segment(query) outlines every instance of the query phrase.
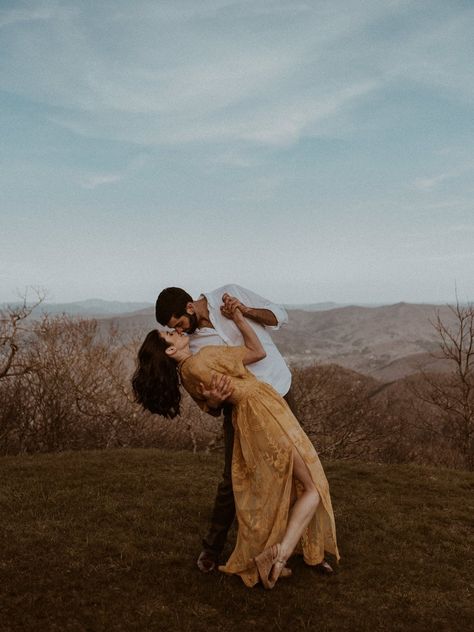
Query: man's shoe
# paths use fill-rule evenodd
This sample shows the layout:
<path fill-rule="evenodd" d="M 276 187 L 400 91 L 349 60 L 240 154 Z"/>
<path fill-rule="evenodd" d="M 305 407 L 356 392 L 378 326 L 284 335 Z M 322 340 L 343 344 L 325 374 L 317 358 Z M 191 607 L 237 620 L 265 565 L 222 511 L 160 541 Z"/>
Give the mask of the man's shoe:
<path fill-rule="evenodd" d="M 216 567 L 218 560 L 217 554 L 212 551 L 204 549 L 200 554 L 197 561 L 197 565 L 200 571 L 204 573 L 208 573 L 213 571 Z"/>
<path fill-rule="evenodd" d="M 334 574 L 334 570 L 326 560 L 323 560 L 322 562 L 314 567 L 317 572 L 324 575 L 330 575 Z"/>

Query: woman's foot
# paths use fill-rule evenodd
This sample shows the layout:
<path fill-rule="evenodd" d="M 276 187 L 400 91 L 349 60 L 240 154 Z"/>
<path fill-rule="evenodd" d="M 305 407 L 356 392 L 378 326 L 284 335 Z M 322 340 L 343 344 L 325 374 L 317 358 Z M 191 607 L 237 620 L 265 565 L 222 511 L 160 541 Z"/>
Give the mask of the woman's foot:
<path fill-rule="evenodd" d="M 289 567 L 285 566 L 282 570 L 280 576 L 280 578 L 290 578 L 292 575 L 292 571 Z"/>
<path fill-rule="evenodd" d="M 267 589 L 273 588 L 277 580 L 280 575 L 287 577 L 291 576 L 291 569 L 285 568 L 286 560 L 281 559 L 281 544 L 276 544 L 264 550 L 264 551 L 254 558 L 262 584 Z"/>
<path fill-rule="evenodd" d="M 275 585 L 279 577 L 290 577 L 292 573 L 291 570 L 286 567 L 286 559 L 283 560 L 281 544 L 278 543 L 264 550 L 262 553 L 255 557 L 255 562 L 259 573 L 260 579 L 266 589 L 272 589 Z"/>
<path fill-rule="evenodd" d="M 283 558 L 281 544 L 276 544 L 275 547 L 276 549 L 274 558 L 274 562 L 268 578 L 269 588 L 273 588 L 280 576 L 284 575 L 284 570 L 286 566 L 286 559 Z"/>

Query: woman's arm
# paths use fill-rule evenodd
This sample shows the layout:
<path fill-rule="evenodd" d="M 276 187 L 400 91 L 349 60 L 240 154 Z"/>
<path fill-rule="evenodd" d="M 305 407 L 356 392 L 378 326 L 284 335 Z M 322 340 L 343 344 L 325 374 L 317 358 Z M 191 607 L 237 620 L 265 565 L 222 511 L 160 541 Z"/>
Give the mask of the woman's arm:
<path fill-rule="evenodd" d="M 232 319 L 240 331 L 244 339 L 244 343 L 246 352 L 243 358 L 243 364 L 246 365 L 256 362 L 266 357 L 266 353 L 257 335 L 252 327 L 242 313 L 239 308 L 236 307 L 232 313 Z"/>

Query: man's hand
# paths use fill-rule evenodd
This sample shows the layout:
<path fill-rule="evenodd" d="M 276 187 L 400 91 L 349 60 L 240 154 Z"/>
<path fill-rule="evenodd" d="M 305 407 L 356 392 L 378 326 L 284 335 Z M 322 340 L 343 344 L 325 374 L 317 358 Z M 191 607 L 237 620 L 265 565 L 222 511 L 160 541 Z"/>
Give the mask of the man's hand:
<path fill-rule="evenodd" d="M 233 389 L 231 378 L 226 375 L 221 375 L 219 376 L 213 372 L 209 389 L 206 389 L 205 385 L 201 382 L 200 383 L 201 394 L 206 400 L 208 406 L 213 409 L 218 409 L 222 404 L 225 401 L 232 395 Z"/>

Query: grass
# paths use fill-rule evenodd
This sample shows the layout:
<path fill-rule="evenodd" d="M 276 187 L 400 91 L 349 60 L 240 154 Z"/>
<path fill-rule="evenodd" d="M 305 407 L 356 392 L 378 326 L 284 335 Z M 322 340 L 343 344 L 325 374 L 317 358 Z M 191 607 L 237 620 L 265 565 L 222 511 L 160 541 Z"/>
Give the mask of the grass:
<path fill-rule="evenodd" d="M 474 620 L 473 533 L 472 525 L 474 477 L 471 473 L 420 467 L 334 462 L 324 464 L 332 489 L 342 559 L 335 577 L 321 577 L 298 558 L 292 559 L 293 579 L 281 581 L 273 591 L 245 588 L 240 579 L 219 574 L 201 575 L 195 565 L 222 463 L 222 456 L 147 450 L 120 450 L 6 458 L 0 459 L 0 631 L 5 632 L 104 632 L 169 630 L 182 632 L 251 630 L 386 631 L 467 631 Z"/>

